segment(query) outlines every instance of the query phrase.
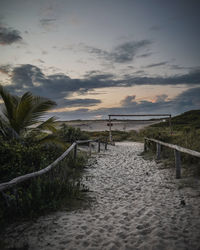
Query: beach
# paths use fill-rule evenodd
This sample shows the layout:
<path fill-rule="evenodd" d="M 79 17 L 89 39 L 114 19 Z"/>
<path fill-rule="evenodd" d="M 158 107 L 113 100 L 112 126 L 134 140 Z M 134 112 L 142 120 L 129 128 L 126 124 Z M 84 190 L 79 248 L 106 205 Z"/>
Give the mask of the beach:
<path fill-rule="evenodd" d="M 59 121 L 58 124 L 59 126 L 64 123 L 65 124 L 76 128 L 80 128 L 83 131 L 108 131 L 109 129 L 109 121 L 107 120 L 79 120 L 77 121 Z M 123 131 L 129 131 L 133 130 L 138 131 L 148 126 L 161 122 L 163 120 L 112 120 L 111 123 L 112 124 L 111 128 L 112 130 Z"/>
<path fill-rule="evenodd" d="M 93 249 L 118 250 L 150 249 L 154 250 L 167 249 L 169 250 L 186 249 L 198 250 L 200 245 L 200 183 L 198 179 L 194 179 L 192 187 L 186 185 L 180 188 L 180 184 L 187 182 L 187 179 L 175 180 L 175 168 L 163 168 L 161 163 L 157 163 L 153 160 L 145 160 L 140 155 L 143 150 L 143 143 L 122 142 L 110 147 L 107 151 L 103 151 L 99 154 L 93 154 L 88 163 L 84 177 L 84 184 L 87 185 L 90 191 L 88 194 L 93 201 L 89 207 L 80 208 L 73 211 L 68 211 L 62 210 L 39 218 L 33 222 L 16 223 L 10 226 L 6 231 L 4 235 L 9 247 L 20 247 L 24 246 L 31 250 L 41 249 L 48 250 L 58 249 L 62 250 Z"/>

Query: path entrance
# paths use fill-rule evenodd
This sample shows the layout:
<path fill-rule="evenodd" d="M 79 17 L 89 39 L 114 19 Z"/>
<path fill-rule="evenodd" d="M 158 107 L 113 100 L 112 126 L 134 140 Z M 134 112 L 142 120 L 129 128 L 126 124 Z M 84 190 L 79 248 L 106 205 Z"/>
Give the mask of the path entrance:
<path fill-rule="evenodd" d="M 79 250 L 83 249 L 98 250 L 118 250 L 156 249 L 159 250 L 168 249 L 172 250 L 183 249 L 190 249 L 195 250 L 199 249 L 200 243 L 200 195 L 199 182 L 196 189 L 182 188 L 184 189 L 178 189 L 179 182 L 184 180 L 176 180 L 174 177 L 174 170 L 170 169 L 164 169 L 153 161 L 146 161 L 139 155 L 143 150 L 143 143 L 138 143 L 125 142 L 123 143 L 116 143 L 116 147 L 109 147 L 108 151 L 102 152 L 90 160 L 85 176 L 86 177 L 85 184 L 88 185 L 91 191 L 90 196 L 95 199 L 90 208 L 80 210 L 71 212 L 62 211 L 40 218 L 34 223 L 30 225 L 26 224 L 8 230 L 8 236 L 10 244 L 15 241 L 18 245 L 29 244 L 29 250 L 36 249 L 42 249 Z M 186 205 L 181 205 L 181 199 L 184 199 Z M 21 228 L 25 228 L 24 232 Z"/>

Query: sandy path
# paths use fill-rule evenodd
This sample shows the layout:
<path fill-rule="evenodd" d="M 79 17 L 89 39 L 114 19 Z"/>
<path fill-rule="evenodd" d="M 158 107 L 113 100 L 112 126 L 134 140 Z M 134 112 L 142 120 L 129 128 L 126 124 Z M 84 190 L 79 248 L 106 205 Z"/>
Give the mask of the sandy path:
<path fill-rule="evenodd" d="M 91 250 L 99 249 L 108 250 L 127 249 L 156 249 L 161 250 L 166 249 L 171 250 L 184 249 L 195 250 L 200 249 L 200 194 L 199 190 L 194 190 L 184 189 L 178 190 L 177 185 L 180 180 L 175 180 L 173 172 L 168 169 L 160 170 L 154 161 L 146 161 L 138 154 L 142 152 L 143 146 L 141 143 L 126 143 L 119 143 L 114 147 L 110 147 L 108 151 L 102 153 L 94 157 L 89 163 L 86 175 L 86 183 L 92 191 L 90 195 L 96 198 L 91 208 L 78 210 L 73 212 L 58 212 L 38 219 L 35 223 L 18 226 L 9 233 L 9 241 L 11 245 L 15 242 L 16 246 L 21 245 L 26 241 L 29 245 L 29 249 L 64 249 L 78 250 L 85 249 Z M 26 228 L 19 236 L 18 234 L 21 227 Z M 181 199 L 185 200 L 186 204 L 185 206 L 180 203 Z"/>

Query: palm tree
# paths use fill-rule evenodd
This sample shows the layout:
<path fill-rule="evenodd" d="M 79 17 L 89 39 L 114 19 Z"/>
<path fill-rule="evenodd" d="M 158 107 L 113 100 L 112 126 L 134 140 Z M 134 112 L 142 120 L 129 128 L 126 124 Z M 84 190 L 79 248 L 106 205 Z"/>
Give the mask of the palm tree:
<path fill-rule="evenodd" d="M 26 92 L 22 97 L 15 96 L 10 94 L 1 84 L 0 87 L 0 96 L 4 102 L 2 110 L 2 114 L 0 116 L 0 134 L 5 138 L 23 138 L 31 134 L 36 134 L 42 131 L 50 131 L 55 132 L 55 117 L 52 117 L 43 122 L 42 123 L 40 119 L 44 116 L 44 114 L 57 104 L 54 101 L 44 98 L 37 96 L 33 96 L 30 92 Z"/>

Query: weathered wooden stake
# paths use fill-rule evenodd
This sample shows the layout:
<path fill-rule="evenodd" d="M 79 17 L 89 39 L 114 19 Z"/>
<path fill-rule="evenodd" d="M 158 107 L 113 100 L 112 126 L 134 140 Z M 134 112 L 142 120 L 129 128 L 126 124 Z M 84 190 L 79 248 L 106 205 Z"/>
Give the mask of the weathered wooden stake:
<path fill-rule="evenodd" d="M 160 160 L 161 146 L 159 143 L 156 143 L 156 159 L 159 160 Z"/>
<path fill-rule="evenodd" d="M 112 144 L 112 138 L 111 125 L 111 116 L 109 114 L 109 140 Z"/>
<path fill-rule="evenodd" d="M 169 123 L 170 131 L 170 135 L 172 135 L 172 127 L 171 114 L 169 116 Z"/>
<path fill-rule="evenodd" d="M 98 140 L 98 154 L 100 151 L 100 140 Z"/>
<path fill-rule="evenodd" d="M 105 146 L 105 150 L 107 150 L 107 146 L 108 142 L 106 137 Z"/>
<path fill-rule="evenodd" d="M 181 164 L 180 151 L 179 151 L 175 149 L 174 151 L 175 157 L 175 161 L 176 173 L 176 177 L 177 179 L 181 178 Z"/>
<path fill-rule="evenodd" d="M 76 160 L 77 154 L 77 143 L 74 147 L 74 160 Z"/>
<path fill-rule="evenodd" d="M 89 143 L 89 156 L 91 156 L 92 152 L 92 146 L 90 141 Z"/>
<path fill-rule="evenodd" d="M 144 139 L 144 152 L 148 151 L 147 150 L 147 141 L 148 140 Z"/>

